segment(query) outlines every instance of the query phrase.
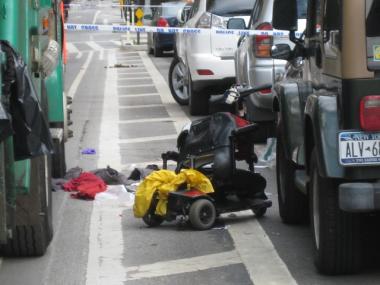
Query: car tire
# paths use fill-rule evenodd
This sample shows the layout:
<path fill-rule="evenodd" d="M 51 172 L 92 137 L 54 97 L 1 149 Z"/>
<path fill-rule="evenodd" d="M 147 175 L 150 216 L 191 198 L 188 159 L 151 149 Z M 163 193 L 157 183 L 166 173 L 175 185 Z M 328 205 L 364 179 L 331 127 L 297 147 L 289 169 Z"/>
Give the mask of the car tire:
<path fill-rule="evenodd" d="M 51 181 L 49 157 L 42 156 L 31 159 L 31 168 L 30 193 L 27 195 L 18 195 L 16 202 L 16 207 L 13 213 L 14 217 L 14 226 L 12 230 L 12 238 L 9 238 L 7 243 L 1 246 L 0 250 L 1 254 L 6 256 L 21 257 L 42 256 L 45 252 L 53 236 L 51 192 Z"/>
<path fill-rule="evenodd" d="M 297 168 L 294 162 L 286 158 L 284 146 L 284 136 L 281 124 L 280 122 L 277 131 L 276 156 L 276 168 L 277 186 L 279 210 L 280 216 L 283 222 L 287 224 L 301 224 L 309 222 L 309 213 L 307 196 L 302 193 L 296 188 L 295 181 L 295 172 Z"/>
<path fill-rule="evenodd" d="M 189 218 L 190 222 L 193 227 L 198 230 L 205 230 L 209 229 L 214 225 L 216 218 L 216 210 L 214 205 L 210 200 L 202 198 L 193 202 L 191 206 L 190 205 Z"/>
<path fill-rule="evenodd" d="M 180 105 L 188 105 L 189 103 L 188 86 L 186 80 L 186 73 L 185 66 L 180 60 L 177 56 L 174 56 L 169 69 L 169 74 L 168 78 L 170 90 L 172 95 L 176 102 Z"/>
<path fill-rule="evenodd" d="M 66 173 L 65 151 L 65 145 L 63 139 L 61 140 L 57 139 L 53 139 L 53 143 L 54 153 L 52 156 L 52 177 L 55 178 L 63 178 Z"/>
<path fill-rule="evenodd" d="M 362 265 L 363 242 L 361 240 L 360 215 L 342 211 L 339 207 L 338 198 L 338 183 L 337 179 L 321 177 L 318 170 L 317 159 L 317 154 L 315 150 L 312 153 L 310 170 L 311 180 L 309 189 L 310 211 L 310 218 L 315 256 L 315 264 L 320 273 L 331 275 L 356 273 Z"/>
<path fill-rule="evenodd" d="M 193 87 L 193 83 L 191 79 L 190 72 L 188 71 L 189 76 L 188 79 L 189 104 L 189 110 L 190 114 L 194 116 L 201 115 L 208 115 L 209 113 L 209 94 L 202 92 L 195 91 Z"/>

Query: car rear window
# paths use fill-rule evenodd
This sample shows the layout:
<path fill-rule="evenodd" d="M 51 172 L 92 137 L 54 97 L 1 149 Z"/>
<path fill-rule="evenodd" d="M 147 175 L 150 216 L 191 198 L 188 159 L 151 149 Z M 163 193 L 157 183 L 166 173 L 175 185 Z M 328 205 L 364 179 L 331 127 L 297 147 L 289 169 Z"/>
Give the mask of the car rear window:
<path fill-rule="evenodd" d="M 307 15 L 307 0 L 297 0 L 298 17 L 300 19 L 306 19 Z"/>
<path fill-rule="evenodd" d="M 168 2 L 162 4 L 162 14 L 160 14 L 164 17 L 176 17 L 178 12 L 186 3 L 184 2 Z"/>
<path fill-rule="evenodd" d="M 379 37 L 380 35 L 380 1 L 376 0 L 367 0 L 367 6 L 366 4 L 367 9 L 367 13 L 366 28 L 367 37 Z"/>
<path fill-rule="evenodd" d="M 256 0 L 209 0 L 207 3 L 207 11 L 210 13 L 220 16 L 241 16 L 245 15 L 249 16 L 250 15 Z"/>

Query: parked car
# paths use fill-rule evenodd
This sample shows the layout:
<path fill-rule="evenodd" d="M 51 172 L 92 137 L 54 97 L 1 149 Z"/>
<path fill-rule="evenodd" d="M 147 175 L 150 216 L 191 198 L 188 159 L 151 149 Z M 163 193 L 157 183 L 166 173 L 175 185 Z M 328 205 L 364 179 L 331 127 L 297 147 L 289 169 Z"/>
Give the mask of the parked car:
<path fill-rule="evenodd" d="M 285 71 L 286 60 L 271 59 L 271 48 L 273 44 L 282 43 L 293 45 L 288 36 L 279 37 L 250 35 L 242 35 L 239 40 L 235 58 L 236 84 L 251 87 L 280 80 Z M 273 97 L 272 90 L 268 89 L 251 95 L 246 101 L 247 107 L 247 116 L 250 121 L 259 122 L 263 124 L 268 123 L 268 128 L 274 127 L 273 123 L 276 118 L 276 114 L 272 112 L 273 102 Z M 254 30 L 273 30 L 272 23 L 272 12 L 274 0 L 257 0 L 254 5 L 249 23 L 247 29 Z M 298 1 L 298 26 L 300 31 L 304 30 L 306 23 L 307 1 Z M 269 133 L 272 131 L 268 129 Z"/>
<path fill-rule="evenodd" d="M 379 1 L 344 1 L 344 6 L 340 0 L 318 1 L 309 1 L 305 39 L 298 39 L 294 34 L 296 27 L 296 0 L 275 1 L 273 27 L 289 31 L 295 44 L 293 50 L 288 44 L 277 44 L 272 51 L 272 57 L 292 61 L 299 57 L 304 61 L 301 79 L 286 78 L 275 86 L 277 104 L 275 109 L 278 113 L 277 166 L 278 201 L 280 214 L 284 223 L 293 224 L 310 220 L 313 243 L 314 262 L 319 272 L 332 275 L 343 274 L 351 274 L 370 264 L 366 258 L 367 248 L 371 248 L 366 245 L 366 220 L 380 211 L 379 189 L 380 167 L 380 96 L 379 64 L 380 50 Z"/>
<path fill-rule="evenodd" d="M 161 4 L 161 7 L 155 8 L 153 11 L 152 18 L 150 24 L 151 26 L 162 27 L 177 27 L 179 23 L 177 17 L 178 11 L 182 9 L 185 4 L 182 0 L 177 2 L 166 2 Z M 154 56 L 158 57 L 163 55 L 163 51 L 168 51 L 173 50 L 175 40 L 174 34 L 160 33 L 148 33 L 147 38 L 148 51 L 151 55 L 153 53 Z M 143 20 L 147 23 L 146 19 Z"/>
<path fill-rule="evenodd" d="M 194 35 L 188 34 L 178 34 L 176 38 L 176 55 L 178 58 L 173 59 L 172 67 L 169 73 L 169 82 L 171 86 L 179 86 L 183 85 L 184 88 L 176 88 L 183 93 L 176 93 L 174 88 L 172 88 L 172 94 L 177 101 L 182 101 L 185 105 L 188 101 L 191 115 L 200 115 L 207 114 L 209 109 L 209 98 L 211 94 L 218 94 L 231 86 L 235 81 L 234 54 L 237 48 L 238 36 L 234 35 L 230 35 L 211 33 L 209 34 Z M 227 24 L 230 18 L 243 18 L 247 25 L 255 0 L 195 0 L 189 14 L 189 18 L 183 27 L 209 29 L 214 28 L 223 29 L 227 29 Z M 180 70 L 182 76 L 172 76 L 172 72 Z M 175 68 L 179 64 L 182 68 Z M 178 100 L 181 94 L 183 99 Z"/>

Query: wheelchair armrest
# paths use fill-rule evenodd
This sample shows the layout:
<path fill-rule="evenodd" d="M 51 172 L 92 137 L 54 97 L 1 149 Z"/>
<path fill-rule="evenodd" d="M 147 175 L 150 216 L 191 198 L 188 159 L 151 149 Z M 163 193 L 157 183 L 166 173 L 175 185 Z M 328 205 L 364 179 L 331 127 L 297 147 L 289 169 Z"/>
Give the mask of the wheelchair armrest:
<path fill-rule="evenodd" d="M 258 129 L 258 125 L 256 124 L 253 124 L 243 127 L 237 129 L 233 131 L 233 135 L 239 136 L 241 135 L 245 135 L 253 132 L 257 130 Z"/>

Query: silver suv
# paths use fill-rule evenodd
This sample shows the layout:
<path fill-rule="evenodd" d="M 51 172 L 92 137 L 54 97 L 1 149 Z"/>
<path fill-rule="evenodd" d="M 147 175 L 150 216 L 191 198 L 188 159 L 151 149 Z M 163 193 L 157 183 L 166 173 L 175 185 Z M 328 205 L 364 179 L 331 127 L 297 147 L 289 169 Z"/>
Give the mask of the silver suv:
<path fill-rule="evenodd" d="M 293 45 L 290 41 L 288 36 L 281 37 L 244 35 L 239 38 L 238 47 L 235 56 L 236 84 L 245 85 L 251 87 L 267 83 L 272 83 L 280 79 L 285 70 L 286 60 L 271 59 L 271 48 L 274 44 L 281 43 L 285 43 Z M 273 96 L 272 91 L 269 89 L 250 96 L 249 100 L 246 100 L 247 105 L 248 119 L 255 122 L 268 122 L 269 124 L 275 120 L 275 113 L 272 112 Z M 273 30 L 272 23 L 272 12 L 274 0 L 256 0 L 251 15 L 248 27 L 251 30 Z M 298 24 L 299 30 L 303 30 L 306 25 L 306 1 L 298 1 L 299 5 L 299 17 Z"/>

